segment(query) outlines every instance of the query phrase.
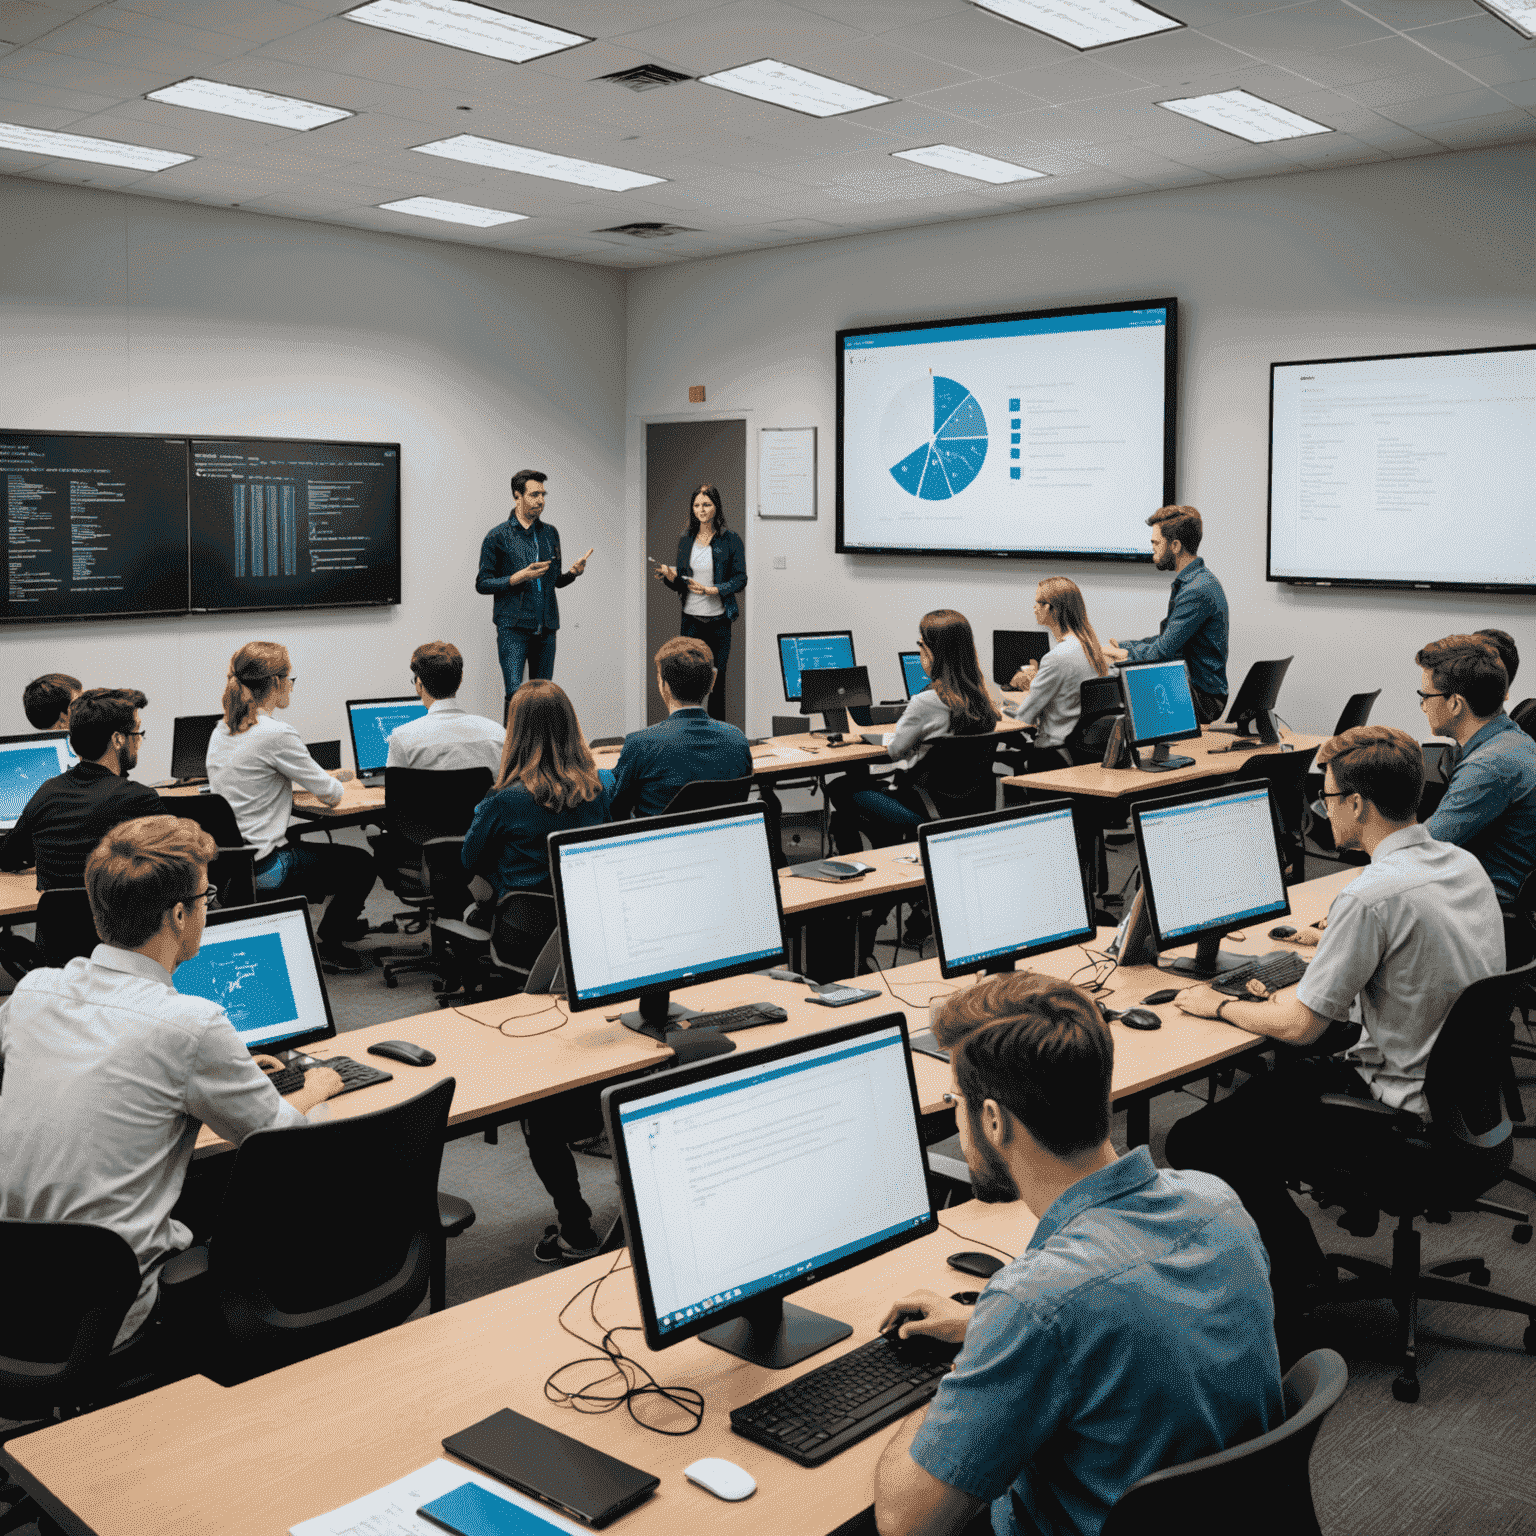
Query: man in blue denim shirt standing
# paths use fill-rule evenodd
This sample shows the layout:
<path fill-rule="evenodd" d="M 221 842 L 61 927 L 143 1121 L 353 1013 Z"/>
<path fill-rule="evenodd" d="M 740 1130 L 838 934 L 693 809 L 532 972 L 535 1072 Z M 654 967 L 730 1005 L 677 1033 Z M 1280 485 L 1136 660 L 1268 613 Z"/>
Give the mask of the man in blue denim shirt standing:
<path fill-rule="evenodd" d="M 525 662 L 530 678 L 552 679 L 560 617 L 556 589 L 568 585 L 584 572 L 591 549 L 562 574 L 559 531 L 543 521 L 546 475 L 540 470 L 524 469 L 511 476 L 514 505 L 508 519 L 490 530 L 483 541 L 475 591 L 494 596 L 493 612 L 505 690 L 504 708 L 522 681 Z"/>
<path fill-rule="evenodd" d="M 1203 725 L 1218 719 L 1226 703 L 1228 691 L 1226 672 L 1229 632 L 1228 604 L 1222 586 L 1197 553 L 1204 532 L 1199 510 L 1185 504 L 1162 507 L 1147 520 L 1153 531 L 1151 542 L 1156 570 L 1175 570 L 1167 616 L 1160 635 L 1141 640 L 1121 642 L 1111 639 L 1105 653 L 1111 661 L 1149 662 L 1182 659 L 1187 663 L 1198 721 Z"/>
<path fill-rule="evenodd" d="M 1432 734 L 1454 739 L 1461 749 L 1445 794 L 1426 826 L 1431 838 L 1468 849 L 1482 864 L 1494 886 L 1501 908 L 1510 909 L 1536 863 L 1536 741 L 1510 719 L 1502 707 L 1508 691 L 1508 675 L 1494 643 L 1477 635 L 1451 635 L 1423 647 L 1415 658 L 1422 671 L 1419 698 Z"/>
<path fill-rule="evenodd" d="M 882 1328 L 909 1312 L 899 1331 L 963 1343 L 925 1416 L 904 1423 L 884 1453 L 875 1477 L 875 1517 L 882 1536 L 973 1536 L 987 1510 L 996 1536 L 1097 1536 L 1115 1502 L 1138 1478 L 1226 1448 L 1282 1424 L 1285 1414 L 1266 1257 L 1255 1227 L 1230 1187 L 1211 1175 L 1158 1169 L 1145 1146 L 1119 1158 L 1108 1139 L 1112 1040 L 1094 1002 L 1068 982 L 1022 973 L 997 977 L 949 995 L 932 1029 L 950 1053 L 959 1135 L 978 1199 L 1020 1202 L 1039 1218 L 1022 1254 L 993 1275 L 973 1308 L 923 1290 L 897 1301 Z"/>

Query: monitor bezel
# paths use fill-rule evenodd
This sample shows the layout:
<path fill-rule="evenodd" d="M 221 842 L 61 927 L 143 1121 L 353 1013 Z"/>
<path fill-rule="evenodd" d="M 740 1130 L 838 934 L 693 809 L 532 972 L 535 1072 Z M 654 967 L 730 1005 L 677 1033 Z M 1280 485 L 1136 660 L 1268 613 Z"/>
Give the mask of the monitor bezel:
<path fill-rule="evenodd" d="M 1026 805 L 921 824 L 917 830 L 920 854 L 941 975 L 947 981 L 987 971 L 990 967 L 1006 967 L 1020 960 L 1093 941 L 1097 934 L 1089 875 L 1083 859 L 1083 840 L 1076 799 L 1064 797 L 1030 802 Z M 929 842 L 932 837 L 994 824 L 1010 823 L 1065 810 L 1070 814 L 1087 924 L 1082 933 L 1034 945 L 1024 945 L 1012 951 L 962 965 L 949 964 L 939 906 L 931 872 Z"/>
<path fill-rule="evenodd" d="M 1272 783 L 1266 778 L 1225 783 L 1154 799 L 1136 799 L 1130 803 L 1130 814 L 1136 843 L 1141 889 L 1153 947 L 1161 954 L 1165 950 L 1197 946 L 1202 939 L 1214 934 L 1218 939 L 1236 926 L 1272 921 L 1290 915 L 1289 890 L 1284 881 L 1285 861 L 1281 827 Z M 1186 805 L 1217 801 L 1260 791 L 1265 793 L 1269 810 L 1276 865 L 1280 875 L 1281 902 L 1279 906 L 1242 919 L 1223 918 L 1212 921 L 1200 929 L 1165 938 L 1158 913 L 1156 883 L 1148 874 L 1142 819 L 1144 813 L 1163 811 Z"/>
<path fill-rule="evenodd" d="M 421 706 L 424 717 L 429 708 L 414 693 L 409 695 L 389 696 L 375 698 L 349 699 L 345 701 L 344 706 L 355 768 L 358 773 L 382 771 L 385 765 L 381 763 L 377 769 L 364 769 L 361 764 L 356 742 L 352 710 L 355 705 L 402 704 L 415 703 Z"/>
<path fill-rule="evenodd" d="M 900 650 L 897 655 L 902 678 L 908 701 L 915 696 L 910 685 L 907 671 L 906 660 L 909 657 L 916 659 L 921 667 L 919 650 Z M 931 688 L 931 677 L 928 684 Z M 923 673 L 926 677 L 926 668 Z"/>
<path fill-rule="evenodd" d="M 606 1007 L 612 1009 L 642 996 L 641 992 L 613 992 L 585 999 L 578 996 L 580 977 L 573 968 L 568 926 L 565 920 L 565 900 L 560 853 L 566 848 L 595 842 L 748 816 L 761 824 L 768 860 L 770 882 L 777 915 L 780 946 L 778 957 L 759 957 L 682 978 L 646 991 L 669 993 L 787 963 L 788 951 L 786 940 L 781 888 L 773 864 L 766 805 L 760 802 L 739 802 L 700 810 L 640 818 L 551 833 L 547 840 L 547 852 L 555 901 L 563 971 L 566 982 L 566 1008 L 573 1013 Z"/>
<path fill-rule="evenodd" d="M 1156 746 L 1160 743 L 1199 739 L 1203 734 L 1194 700 L 1193 686 L 1189 675 L 1188 662 L 1181 659 L 1177 662 L 1170 660 L 1136 663 L 1120 663 L 1117 668 L 1125 724 L 1126 744 L 1131 747 Z M 1144 737 L 1135 734 L 1135 718 L 1131 703 L 1128 675 L 1132 673 L 1153 668 L 1181 667 L 1190 702 L 1193 727 Z"/>
<path fill-rule="evenodd" d="M 8 746 L 33 746 L 50 742 L 63 741 L 65 746 L 64 757 L 64 766 L 58 771 L 61 775 L 69 770 L 68 756 L 70 751 L 67 731 L 49 730 L 51 731 L 31 731 L 15 735 L 0 736 L 0 756 Z M 0 819 L 0 833 L 8 832 L 14 828 L 16 822 Z M 17 821 L 22 813 L 18 812 Z"/>
<path fill-rule="evenodd" d="M 781 672 L 781 682 L 786 702 L 799 703 L 800 693 L 791 694 L 787 671 L 784 664 L 783 642 L 787 639 L 798 640 L 813 637 L 847 637 L 853 665 L 858 665 L 853 631 L 849 629 L 784 632 L 776 635 L 776 650 Z"/>
<path fill-rule="evenodd" d="M 619 1116 L 624 1106 L 635 1099 L 744 1071 L 753 1071 L 793 1055 L 836 1045 L 895 1026 L 899 1031 L 920 1161 L 925 1161 L 921 1136 L 921 1110 L 905 1013 L 894 1011 L 816 1031 L 770 1045 L 683 1067 L 604 1089 L 601 1097 L 605 1124 L 608 1132 L 646 1342 L 652 1351 L 670 1347 L 741 1315 L 747 1309 L 748 1297 L 735 1307 L 726 1306 L 706 1312 L 662 1337 L 651 1288 L 644 1233 L 634 1202 L 632 1177 Z M 823 1266 L 795 1276 L 750 1298 L 756 1305 L 783 1298 L 938 1230 L 939 1222 L 927 1179 L 928 1215 L 925 1222 Z"/>
<path fill-rule="evenodd" d="M 217 907 L 207 913 L 205 921 L 205 932 L 237 921 L 294 911 L 301 915 L 320 989 L 326 1021 L 326 1028 L 298 1032 L 280 1039 L 264 1041 L 252 1049 L 252 1053 L 273 1054 L 277 1052 L 294 1050 L 323 1040 L 334 1039 L 337 1033 L 332 1006 L 306 897 L 298 896 L 227 908 Z"/>

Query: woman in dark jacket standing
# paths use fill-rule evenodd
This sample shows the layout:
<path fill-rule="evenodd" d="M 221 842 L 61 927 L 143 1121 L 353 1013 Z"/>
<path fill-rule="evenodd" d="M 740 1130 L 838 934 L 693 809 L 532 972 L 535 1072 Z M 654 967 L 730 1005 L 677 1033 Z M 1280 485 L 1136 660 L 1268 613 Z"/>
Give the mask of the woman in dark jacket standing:
<path fill-rule="evenodd" d="M 725 719 L 725 676 L 731 645 L 731 627 L 740 612 L 734 596 L 747 586 L 743 543 L 739 536 L 725 527 L 721 494 L 714 485 L 701 485 L 692 497 L 687 531 L 680 535 L 675 566 L 656 565 L 654 576 L 680 595 L 683 602 L 681 635 L 701 639 L 710 647 L 717 675 L 709 700 L 709 714 L 716 719 Z"/>

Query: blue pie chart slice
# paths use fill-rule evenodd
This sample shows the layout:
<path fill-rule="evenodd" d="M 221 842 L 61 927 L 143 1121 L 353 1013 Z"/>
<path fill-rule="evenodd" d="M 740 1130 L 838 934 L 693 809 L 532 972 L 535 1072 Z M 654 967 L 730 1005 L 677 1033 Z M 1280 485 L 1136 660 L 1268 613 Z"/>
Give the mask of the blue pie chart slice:
<path fill-rule="evenodd" d="M 987 454 L 986 420 L 979 404 L 964 386 L 949 378 L 934 375 L 932 382 L 933 414 L 933 436 L 891 466 L 890 473 L 902 489 L 918 499 L 933 501 L 947 500 L 966 489 L 981 470 Z"/>

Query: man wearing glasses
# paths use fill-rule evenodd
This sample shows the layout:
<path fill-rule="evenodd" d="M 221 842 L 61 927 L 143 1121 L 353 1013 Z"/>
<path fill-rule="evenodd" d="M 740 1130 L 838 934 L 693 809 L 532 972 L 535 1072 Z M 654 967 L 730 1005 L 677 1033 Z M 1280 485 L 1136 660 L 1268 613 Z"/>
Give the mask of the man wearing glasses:
<path fill-rule="evenodd" d="M 70 744 L 79 761 L 75 766 L 40 785 L 0 847 L 0 869 L 17 870 L 36 863 L 38 890 L 81 887 L 87 856 L 108 830 L 125 820 L 158 813 L 161 804 L 155 791 L 126 777 L 136 765 L 144 733 L 138 712 L 148 705 L 146 696 L 138 690 L 97 688 L 81 693 L 69 711 Z"/>
<path fill-rule="evenodd" d="M 329 1068 L 310 1069 L 300 1090 L 282 1100 L 263 1072 L 281 1065 L 273 1058 L 251 1056 L 219 1004 L 176 992 L 172 979 L 176 967 L 199 952 L 209 897 L 207 867 L 217 851 L 212 839 L 191 820 L 156 814 L 123 823 L 102 839 L 85 864 L 84 881 L 101 944 L 63 969 L 39 968 L 29 973 L 0 1008 L 0 1214 L 9 1219 L 90 1223 L 116 1230 L 131 1244 L 140 1264 L 141 1288 L 116 1337 L 121 1344 L 148 1326 L 156 1303 L 159 1265 L 193 1241 L 194 1232 L 174 1215 L 202 1123 L 236 1145 L 253 1131 L 291 1124 L 341 1089 L 341 1078 Z"/>
<path fill-rule="evenodd" d="M 1397 728 L 1368 724 L 1325 741 L 1316 758 L 1325 770 L 1323 800 L 1337 848 L 1365 851 L 1372 861 L 1334 900 L 1323 933 L 1299 929 L 1296 939 L 1316 944 L 1316 955 L 1299 983 L 1268 998 L 1234 999 L 1203 985 L 1179 993 L 1180 1009 L 1294 1046 L 1318 1045 L 1334 1020 L 1358 1019 L 1358 1040 L 1342 1055 L 1312 1054 L 1251 1079 L 1232 1095 L 1177 1122 L 1167 1134 L 1166 1153 L 1170 1165 L 1212 1172 L 1236 1189 L 1269 1251 L 1283 1364 L 1303 1352 L 1299 1326 L 1313 1286 L 1329 1279 L 1324 1256 L 1309 1219 L 1291 1199 L 1286 1180 L 1321 1164 L 1348 1162 L 1350 1151 L 1334 1121 L 1316 1113 L 1321 1094 L 1348 1094 L 1423 1115 L 1429 1111 L 1423 1087 L 1430 1053 L 1451 1006 L 1468 985 L 1505 969 L 1504 933 L 1493 885 L 1472 853 L 1437 840 L 1415 819 L 1423 783 L 1423 757 L 1417 742 Z"/>

